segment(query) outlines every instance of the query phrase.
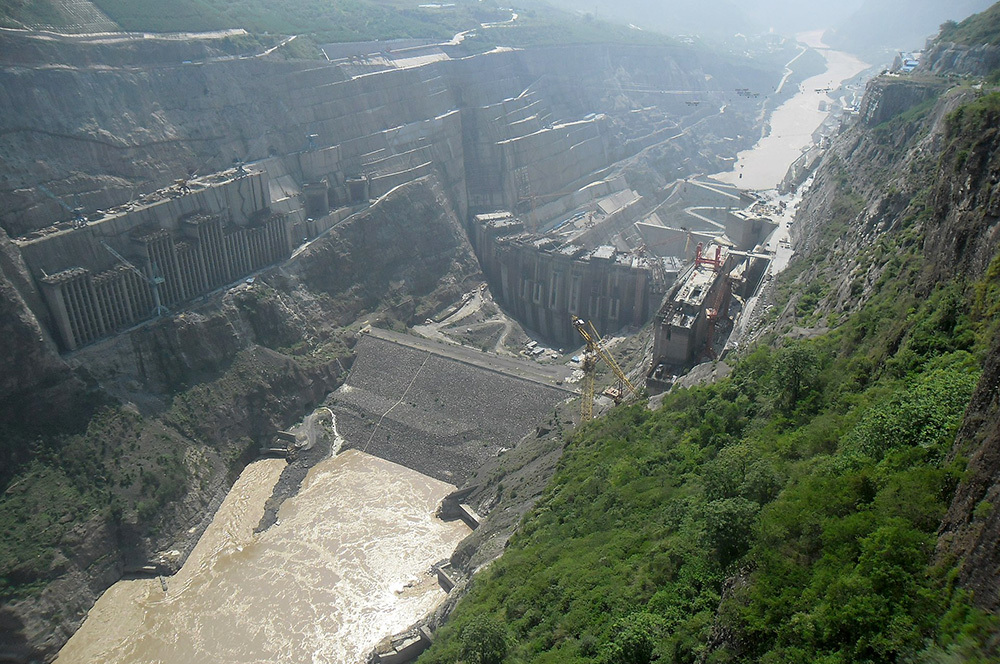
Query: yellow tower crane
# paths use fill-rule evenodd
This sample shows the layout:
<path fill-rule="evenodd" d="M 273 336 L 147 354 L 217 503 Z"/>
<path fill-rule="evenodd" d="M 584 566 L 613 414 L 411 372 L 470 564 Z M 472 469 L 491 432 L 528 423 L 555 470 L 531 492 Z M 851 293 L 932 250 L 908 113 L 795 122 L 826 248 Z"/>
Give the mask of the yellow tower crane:
<path fill-rule="evenodd" d="M 639 397 L 638 391 L 629 380 L 613 357 L 604 346 L 604 341 L 596 330 L 592 323 L 574 316 L 573 325 L 586 343 L 586 348 L 582 365 L 584 376 L 582 384 L 581 407 L 581 421 L 587 421 L 593 418 L 593 405 L 595 393 L 595 373 L 598 359 L 602 360 L 611 370 L 619 381 L 619 386 L 615 396 L 616 402 L 620 402 L 626 387 L 632 395 Z"/>

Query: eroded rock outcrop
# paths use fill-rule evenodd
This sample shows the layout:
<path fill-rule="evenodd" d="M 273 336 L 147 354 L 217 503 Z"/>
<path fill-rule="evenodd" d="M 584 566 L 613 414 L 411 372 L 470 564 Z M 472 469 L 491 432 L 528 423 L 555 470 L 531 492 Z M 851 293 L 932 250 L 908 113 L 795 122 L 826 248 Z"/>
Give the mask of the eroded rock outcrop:
<path fill-rule="evenodd" d="M 1000 67 L 1000 47 L 986 44 L 972 45 L 957 44 L 950 42 L 936 42 L 924 55 L 920 69 L 934 74 L 984 76 Z"/>

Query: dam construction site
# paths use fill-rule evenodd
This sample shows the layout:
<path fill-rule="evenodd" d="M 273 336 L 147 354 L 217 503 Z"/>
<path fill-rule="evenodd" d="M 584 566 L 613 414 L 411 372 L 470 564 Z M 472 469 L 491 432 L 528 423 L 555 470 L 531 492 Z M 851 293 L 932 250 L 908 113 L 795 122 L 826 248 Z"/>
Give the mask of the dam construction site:
<path fill-rule="evenodd" d="M 838 421 L 814 450 L 786 437 L 764 461 L 728 462 L 751 449 L 739 436 L 783 436 L 841 382 L 828 377 L 830 348 L 863 345 L 864 333 L 823 341 L 881 288 L 908 260 L 879 237 L 945 203 L 942 188 L 904 223 L 889 219 L 899 202 L 866 203 L 846 164 L 899 127 L 892 119 L 941 102 L 938 121 L 966 101 L 945 74 L 878 70 L 809 33 L 796 40 L 770 33 L 716 50 L 694 40 L 505 43 L 539 18 L 532 10 L 423 5 L 400 16 L 474 15 L 478 25 L 447 38 L 330 40 L 229 29 L 195 32 L 131 32 L 101 3 L 66 3 L 84 31 L 25 23 L 0 29 L 0 396 L 0 520 L 0 662 L 411 662 L 535 661 L 527 652 L 572 652 L 568 661 L 613 662 L 620 639 L 648 619 L 661 645 L 643 661 L 713 661 L 708 652 L 745 653 L 754 646 L 727 633 L 721 606 L 751 586 L 752 527 L 782 491 L 780 472 L 819 449 L 829 454 L 866 415 Z M 569 595 L 565 561 L 534 547 L 541 537 L 610 547 L 581 520 L 630 519 L 622 505 L 673 492 L 634 532 L 654 525 L 700 538 L 701 552 L 619 538 L 620 558 L 603 549 L 592 571 L 635 563 L 639 614 L 598 585 Z M 877 380 L 876 363 L 916 372 L 873 351 L 849 365 L 854 385 Z M 972 361 L 944 358 L 934 371 L 958 371 L 964 405 L 971 396 Z M 970 240 L 956 249 L 985 274 L 990 242 Z M 550 615 L 521 597 L 544 586 L 561 608 Z M 594 633 L 582 629 L 575 602 L 592 596 Z M 713 576 L 681 590 L 698 554 Z M 677 639 L 697 628 L 700 659 Z M 499 660 L 475 653 L 486 643 L 500 643 Z M 915 147 L 905 168 L 931 168 Z M 869 272 L 853 265 L 858 256 L 882 261 Z M 609 459 L 604 438 L 631 450 Z M 718 473 L 688 492 L 686 481 Z M 647 442 L 662 430 L 671 443 Z M 994 291 L 980 288 L 981 308 Z"/>

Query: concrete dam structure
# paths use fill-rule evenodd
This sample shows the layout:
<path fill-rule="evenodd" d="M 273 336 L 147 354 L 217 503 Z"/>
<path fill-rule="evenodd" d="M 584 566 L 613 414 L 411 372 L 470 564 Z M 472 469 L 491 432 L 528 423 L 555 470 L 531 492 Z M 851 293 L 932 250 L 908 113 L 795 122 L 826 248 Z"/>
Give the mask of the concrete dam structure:
<path fill-rule="evenodd" d="M 239 169 L 183 184 L 125 208 L 48 233 L 36 232 L 15 240 L 29 269 L 38 279 L 61 344 L 69 351 L 164 312 L 166 308 L 192 299 L 288 257 L 291 249 L 289 217 L 271 211 L 266 174 Z"/>
<path fill-rule="evenodd" d="M 510 359 L 410 336 L 372 329 L 357 343 L 358 356 L 345 383 L 328 400 L 343 436 L 359 449 L 454 484 L 462 484 L 482 463 L 515 446 L 542 418 L 552 412 L 556 405 L 576 395 L 569 387 L 563 385 L 570 372 L 563 367 L 545 368 L 529 361 Z"/>
<path fill-rule="evenodd" d="M 528 213 L 497 212 L 473 215 L 469 234 L 483 270 L 500 302 L 524 325 L 560 345 L 573 347 L 580 341 L 572 322 L 575 315 L 590 321 L 603 333 L 644 325 L 659 308 L 685 266 L 695 259 L 695 245 L 712 244 L 739 252 L 752 251 L 776 227 L 753 194 L 704 178 L 682 179 L 669 188 L 662 203 L 629 189 L 623 178 L 599 181 Z M 674 360 L 683 365 L 693 358 L 693 348 L 685 348 Z M 696 335 L 704 342 L 703 330 Z"/>
<path fill-rule="evenodd" d="M 663 202 L 635 225 L 646 249 L 654 255 L 680 257 L 691 260 L 695 245 L 700 242 L 707 245 L 723 237 L 739 250 L 751 250 L 774 230 L 776 225 L 766 214 L 755 209 L 758 199 L 754 194 L 706 177 L 680 178 L 673 184 Z"/>
<path fill-rule="evenodd" d="M 493 285 L 495 296 L 525 325 L 561 345 L 572 347 L 578 344 L 579 336 L 573 325 L 573 315 L 592 321 L 600 330 L 613 331 L 625 326 L 641 326 L 647 321 L 669 285 L 667 274 L 658 267 L 658 261 L 619 251 L 613 246 L 606 245 L 590 250 L 578 244 L 560 245 L 555 239 L 524 232 L 524 224 L 508 213 L 475 215 L 472 228 L 473 240 L 484 273 Z"/>

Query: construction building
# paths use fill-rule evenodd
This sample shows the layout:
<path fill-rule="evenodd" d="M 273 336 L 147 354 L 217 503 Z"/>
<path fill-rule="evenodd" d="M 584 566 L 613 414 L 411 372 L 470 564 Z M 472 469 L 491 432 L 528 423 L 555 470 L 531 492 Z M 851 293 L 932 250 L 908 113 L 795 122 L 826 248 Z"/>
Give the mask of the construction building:
<path fill-rule="evenodd" d="M 731 267 L 730 248 L 714 243 L 702 254 L 702 245 L 698 245 L 698 254 L 696 260 L 678 281 L 656 316 L 656 326 L 654 336 L 654 365 L 682 366 L 690 363 L 696 355 L 705 350 L 708 337 L 709 325 L 713 317 L 718 317 L 720 311 L 727 312 L 731 291 L 726 269 Z"/>
<path fill-rule="evenodd" d="M 628 326 L 641 326 L 650 318 L 676 274 L 667 275 L 657 260 L 620 251 L 607 244 L 590 249 L 576 243 L 561 243 L 555 237 L 525 232 L 523 223 L 507 212 L 474 215 L 471 236 L 484 273 L 491 284 L 494 295 L 513 316 L 529 328 L 560 345 L 573 346 L 578 343 L 578 335 L 572 323 L 573 315 L 585 318 L 606 333 Z"/>
<path fill-rule="evenodd" d="M 707 246 L 699 243 L 696 248 L 695 260 L 682 274 L 668 294 L 654 319 L 653 359 L 646 385 L 655 390 L 662 390 L 669 386 L 669 377 L 703 358 L 714 358 L 721 335 L 730 329 L 730 308 L 733 299 L 742 300 L 757 290 L 770 261 L 769 255 L 739 251 L 721 241 Z"/>
<path fill-rule="evenodd" d="M 289 215 L 271 212 L 266 173 L 236 169 L 198 181 L 184 181 L 172 188 L 149 195 L 139 204 L 113 214 L 106 214 L 80 227 L 56 229 L 17 240 L 27 265 L 38 280 L 59 341 L 69 351 L 139 323 L 176 304 L 188 301 L 289 257 L 292 247 Z"/>

